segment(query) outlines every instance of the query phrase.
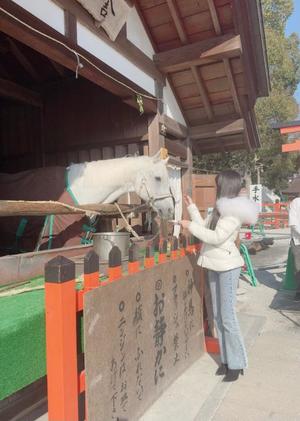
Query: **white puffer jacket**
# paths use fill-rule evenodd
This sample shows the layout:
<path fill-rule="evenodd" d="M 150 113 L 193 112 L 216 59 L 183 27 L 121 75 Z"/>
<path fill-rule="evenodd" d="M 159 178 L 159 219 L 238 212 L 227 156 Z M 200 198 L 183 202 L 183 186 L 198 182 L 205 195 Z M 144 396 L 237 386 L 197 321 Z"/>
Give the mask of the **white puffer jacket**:
<path fill-rule="evenodd" d="M 210 217 L 204 220 L 201 216 L 195 204 L 189 205 L 188 210 L 192 221 L 189 226 L 189 231 L 196 237 L 200 239 L 204 243 L 198 260 L 198 265 L 211 270 L 218 271 L 225 271 L 237 268 L 244 265 L 243 259 L 238 249 L 235 244 L 240 228 L 243 223 L 252 224 L 256 223 L 258 216 L 258 207 L 256 203 L 245 197 L 237 197 L 232 199 L 222 198 L 217 201 L 216 206 L 220 214 L 220 217 L 215 230 L 209 229 Z"/>

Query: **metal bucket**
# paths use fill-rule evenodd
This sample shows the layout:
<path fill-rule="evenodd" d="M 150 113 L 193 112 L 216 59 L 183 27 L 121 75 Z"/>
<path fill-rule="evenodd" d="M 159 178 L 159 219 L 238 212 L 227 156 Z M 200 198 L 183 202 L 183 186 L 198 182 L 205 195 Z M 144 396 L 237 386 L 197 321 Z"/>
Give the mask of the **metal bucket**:
<path fill-rule="evenodd" d="M 99 256 L 100 260 L 107 261 L 109 257 L 109 253 L 113 246 L 117 246 L 121 252 L 122 259 L 128 258 L 129 253 L 130 237 L 130 233 L 126 232 L 104 232 L 102 233 L 97 233 L 93 234 L 93 246 L 94 250 Z"/>

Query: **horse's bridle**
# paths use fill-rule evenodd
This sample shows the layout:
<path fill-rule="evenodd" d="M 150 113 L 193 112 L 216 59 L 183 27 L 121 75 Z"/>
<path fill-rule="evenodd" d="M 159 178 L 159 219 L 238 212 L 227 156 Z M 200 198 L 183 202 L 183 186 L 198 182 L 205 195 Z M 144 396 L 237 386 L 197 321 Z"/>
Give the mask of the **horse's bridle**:
<path fill-rule="evenodd" d="M 142 187 L 144 187 L 147 195 L 148 197 L 148 201 L 147 199 L 146 203 L 153 208 L 155 207 L 155 202 L 161 200 L 168 198 L 172 198 L 174 203 L 175 203 L 175 199 L 171 191 L 171 189 L 169 194 L 162 195 L 155 197 L 152 195 L 150 193 L 149 189 L 148 189 L 145 177 L 142 177 L 141 185 L 139 191 L 140 194 Z"/>

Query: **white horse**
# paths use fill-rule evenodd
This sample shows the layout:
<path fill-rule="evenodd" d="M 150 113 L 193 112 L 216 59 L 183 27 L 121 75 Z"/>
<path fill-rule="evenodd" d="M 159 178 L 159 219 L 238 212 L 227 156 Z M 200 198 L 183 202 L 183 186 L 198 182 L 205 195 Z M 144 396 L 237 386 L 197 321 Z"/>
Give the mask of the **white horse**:
<path fill-rule="evenodd" d="M 68 169 L 68 175 L 69 187 L 79 204 L 106 203 L 113 203 L 123 194 L 129 192 L 136 192 L 138 196 L 150 205 L 162 217 L 168 219 L 172 218 L 174 210 L 174 203 L 170 191 L 170 187 L 167 166 L 168 159 L 161 159 L 159 153 L 152 157 L 145 156 L 137 157 L 132 157 L 88 162 L 80 164 L 72 164 Z"/>
<path fill-rule="evenodd" d="M 168 159 L 161 159 L 159 153 L 154 156 L 128 157 L 116 159 L 88 162 L 80 164 L 71 164 L 68 168 L 60 167 L 48 167 L 26 171 L 16 174 L 0 174 L 0 200 L 54 200 L 69 204 L 113 203 L 123 194 L 129 192 L 136 192 L 139 197 L 147 203 L 163 218 L 168 219 L 172 218 L 174 210 L 174 204 L 170 189 L 167 167 Z M 32 250 L 35 246 L 38 236 L 40 237 L 39 248 L 53 248 L 80 244 L 85 236 L 86 226 L 81 215 L 57 215 L 48 217 L 44 222 L 42 217 L 30 217 L 20 220 L 20 218 L 0 218 L 0 250 Z M 20 233 L 16 241 L 16 232 Z M 17 242 L 18 246 L 11 246 Z M 23 231 L 20 237 L 21 227 Z"/>

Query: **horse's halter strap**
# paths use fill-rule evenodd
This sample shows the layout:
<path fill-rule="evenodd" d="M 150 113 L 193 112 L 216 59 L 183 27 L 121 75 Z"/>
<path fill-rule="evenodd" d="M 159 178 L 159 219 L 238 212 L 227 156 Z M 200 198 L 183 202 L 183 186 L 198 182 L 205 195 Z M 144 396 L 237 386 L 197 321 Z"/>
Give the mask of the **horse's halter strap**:
<path fill-rule="evenodd" d="M 171 194 L 171 190 L 169 194 L 162 195 L 155 197 L 154 196 L 150 194 L 149 189 L 148 189 L 145 177 L 142 177 L 142 180 L 139 192 L 140 193 L 142 187 L 144 187 L 147 195 L 148 197 L 147 204 L 148 204 L 153 207 L 154 207 L 155 202 L 161 200 L 168 198 L 172 198 L 174 201 L 174 197 L 172 193 Z"/>

